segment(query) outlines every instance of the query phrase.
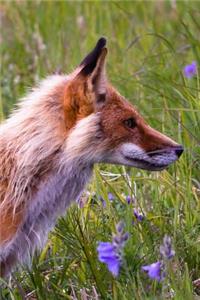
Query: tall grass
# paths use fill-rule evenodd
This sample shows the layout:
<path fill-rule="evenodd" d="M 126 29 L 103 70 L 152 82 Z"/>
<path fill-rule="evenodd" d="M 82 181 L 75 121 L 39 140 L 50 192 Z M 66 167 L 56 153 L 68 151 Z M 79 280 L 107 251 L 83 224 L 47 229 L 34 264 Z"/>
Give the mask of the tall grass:
<path fill-rule="evenodd" d="M 0 295 L 0 299 L 137 299 L 198 299 L 200 292 L 198 281 L 200 277 L 200 108 L 200 83 L 199 74 L 188 80 L 182 72 L 184 66 L 194 61 L 200 66 L 200 6 L 198 1 L 159 1 L 155 2 L 125 1 L 70 1 L 17 1 L 15 2 L 1 2 L 0 6 L 2 42 L 1 47 L 1 73 L 2 89 L 0 105 L 0 119 L 6 118 L 18 99 L 26 93 L 27 89 L 49 74 L 57 72 L 70 72 L 93 46 L 98 38 L 103 35 L 108 38 L 109 55 L 107 68 L 110 80 L 138 109 L 152 126 L 175 139 L 185 147 L 185 152 L 179 161 L 165 171 L 153 173 L 116 166 L 96 166 L 93 178 L 81 200 L 81 205 L 74 204 L 58 222 L 54 231 L 50 234 L 48 242 L 42 252 L 34 257 L 31 269 L 26 268 L 14 273 L 11 280 L 2 284 Z M 105 265 L 99 262 L 96 249 L 99 241 L 111 241 L 116 224 L 122 220 L 125 224 L 125 229 L 129 234 L 129 239 L 125 247 L 123 264 L 119 276 L 115 278 L 110 274 Z M 141 266 L 160 260 L 159 248 L 165 234 L 171 236 L 176 254 L 169 264 L 165 278 L 162 282 L 153 281 L 141 270 Z M 133 213 L 134 208 L 140 210 L 144 216 L 143 222 L 137 221 Z M 126 200 L 126 195 L 131 195 L 133 200 L 129 205 Z M 114 196 L 114 200 L 110 201 L 108 195 L 110 191 Z"/>

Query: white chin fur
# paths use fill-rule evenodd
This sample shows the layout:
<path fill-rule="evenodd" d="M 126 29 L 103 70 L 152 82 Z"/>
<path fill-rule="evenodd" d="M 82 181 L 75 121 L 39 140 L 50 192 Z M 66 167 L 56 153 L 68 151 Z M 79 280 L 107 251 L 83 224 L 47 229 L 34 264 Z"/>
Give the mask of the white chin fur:
<path fill-rule="evenodd" d="M 116 150 L 112 154 L 108 161 L 107 162 L 116 164 L 120 164 L 138 168 L 143 169 L 155 171 L 164 169 L 170 164 L 177 160 L 177 156 L 174 150 L 168 150 L 158 153 L 159 154 L 152 156 L 154 157 L 149 156 L 142 148 L 132 143 L 124 143 Z"/>

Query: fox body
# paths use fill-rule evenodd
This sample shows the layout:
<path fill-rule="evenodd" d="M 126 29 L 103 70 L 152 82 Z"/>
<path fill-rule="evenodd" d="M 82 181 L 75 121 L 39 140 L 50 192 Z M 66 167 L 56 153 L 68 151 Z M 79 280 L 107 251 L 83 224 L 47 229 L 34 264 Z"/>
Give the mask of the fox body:
<path fill-rule="evenodd" d="M 17 264 L 28 263 L 35 250 L 43 247 L 49 232 L 53 227 L 58 217 L 63 214 L 70 203 L 79 197 L 92 174 L 92 170 L 95 163 L 109 163 L 126 165 L 149 170 L 162 170 L 178 159 L 184 149 L 171 139 L 150 127 L 139 114 L 134 107 L 121 96 L 107 80 L 105 69 L 105 60 L 107 52 L 105 39 L 101 38 L 92 51 L 72 74 L 66 76 L 56 75 L 48 78 L 22 100 L 17 110 L 0 126 L 0 267 L 2 276 L 8 275 Z"/>

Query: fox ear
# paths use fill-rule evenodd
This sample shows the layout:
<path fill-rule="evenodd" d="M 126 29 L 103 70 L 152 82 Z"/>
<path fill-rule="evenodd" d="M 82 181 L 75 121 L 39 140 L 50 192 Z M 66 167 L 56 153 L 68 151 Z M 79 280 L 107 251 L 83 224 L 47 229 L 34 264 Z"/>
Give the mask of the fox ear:
<path fill-rule="evenodd" d="M 81 70 L 79 74 L 84 77 L 89 81 L 89 85 L 91 86 L 97 97 L 97 101 L 101 101 L 105 99 L 106 91 L 106 79 L 105 62 L 105 58 L 107 54 L 107 48 L 105 48 L 106 43 L 106 39 L 104 38 L 100 38 L 97 43 L 95 47 L 84 59 L 80 64 Z"/>

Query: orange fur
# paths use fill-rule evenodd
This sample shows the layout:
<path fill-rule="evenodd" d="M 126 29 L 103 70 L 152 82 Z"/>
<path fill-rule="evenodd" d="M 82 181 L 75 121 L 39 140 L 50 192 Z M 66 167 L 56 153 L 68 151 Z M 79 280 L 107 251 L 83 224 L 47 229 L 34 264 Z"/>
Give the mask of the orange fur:
<path fill-rule="evenodd" d="M 92 92 L 90 96 L 87 87 L 87 83 L 84 78 L 80 78 L 78 77 L 77 79 L 67 84 L 66 88 L 65 88 L 63 101 L 64 109 L 65 120 L 66 128 L 70 130 L 75 125 L 77 121 L 91 114 L 94 110 Z"/>

